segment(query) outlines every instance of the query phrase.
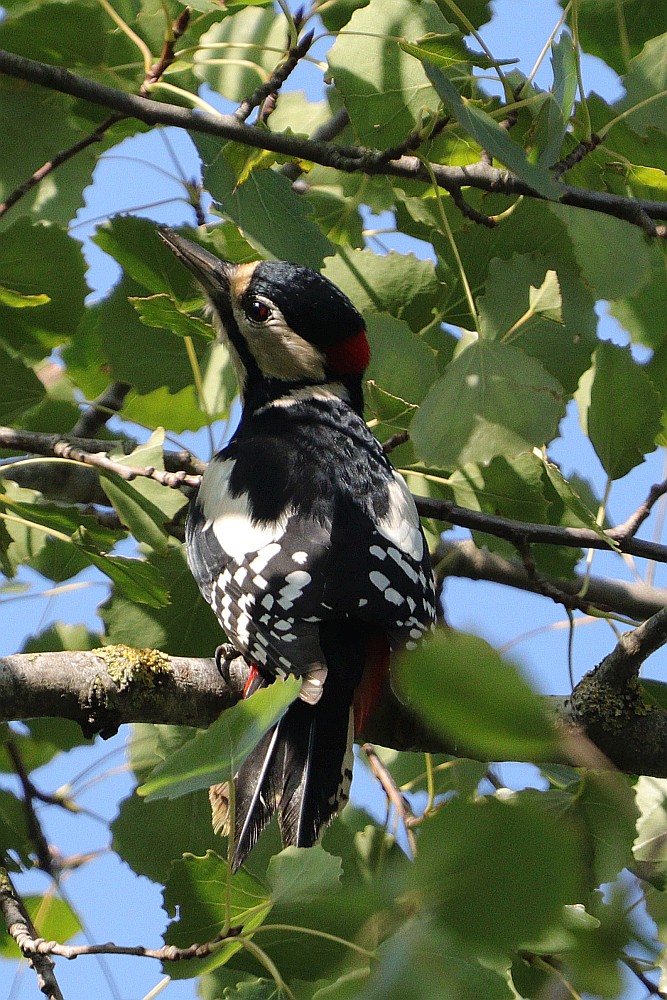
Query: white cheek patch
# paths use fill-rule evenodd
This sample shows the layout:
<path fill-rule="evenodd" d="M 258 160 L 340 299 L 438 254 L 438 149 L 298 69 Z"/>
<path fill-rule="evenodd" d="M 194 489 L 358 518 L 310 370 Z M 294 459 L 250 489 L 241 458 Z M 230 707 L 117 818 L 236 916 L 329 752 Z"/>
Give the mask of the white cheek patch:
<path fill-rule="evenodd" d="M 385 518 L 377 522 L 377 530 L 385 538 L 390 541 L 401 551 L 405 553 L 417 562 L 421 562 L 424 552 L 423 538 L 420 528 L 420 524 L 414 501 L 402 476 L 395 471 L 393 481 L 389 483 L 388 489 L 389 495 L 389 509 Z"/>

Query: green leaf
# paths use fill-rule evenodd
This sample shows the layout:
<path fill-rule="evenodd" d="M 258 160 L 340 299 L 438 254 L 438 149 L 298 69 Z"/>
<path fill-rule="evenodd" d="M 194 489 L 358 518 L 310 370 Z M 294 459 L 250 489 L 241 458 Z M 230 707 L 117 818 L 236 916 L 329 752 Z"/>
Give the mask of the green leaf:
<path fill-rule="evenodd" d="M 129 296 L 129 300 L 139 315 L 141 322 L 150 327 L 155 327 L 168 330 L 182 337 L 194 337 L 201 336 L 208 340 L 215 340 L 215 332 L 211 325 L 196 317 L 190 315 L 181 309 L 171 296 L 164 294 L 159 294 L 145 298 Z"/>
<path fill-rule="evenodd" d="M 172 918 L 178 912 L 178 920 L 173 920 L 165 935 L 165 943 L 185 947 L 196 941 L 203 943 L 213 941 L 225 925 L 228 905 L 230 926 L 236 928 L 253 929 L 261 924 L 270 910 L 268 893 L 262 884 L 242 868 L 232 877 L 227 862 L 209 850 L 204 857 L 186 856 L 173 864 L 164 893 L 164 909 Z M 210 956 L 204 959 L 170 964 L 170 975 L 174 978 L 187 978 L 201 974 L 227 962 L 243 946 L 232 937 Z"/>
<path fill-rule="evenodd" d="M 620 479 L 645 459 L 645 453 L 653 450 L 660 425 L 661 408 L 658 395 L 642 368 L 634 361 L 629 350 L 603 341 L 596 350 L 587 419 L 588 435 L 608 476 L 613 479 Z"/>
<path fill-rule="evenodd" d="M 21 218 L 4 231 L 0 243 L 0 286 L 18 291 L 22 295 L 47 295 L 50 301 L 36 309 L 18 309 L 0 302 L 0 344 L 4 343 L 25 360 L 38 360 L 48 355 L 53 347 L 66 341 L 76 327 L 83 312 L 83 298 L 87 291 L 84 280 L 84 262 L 79 245 L 57 226 L 33 225 L 27 218 Z M 19 121 L 25 121 L 26 110 L 21 109 Z M 21 136 L 20 145 L 25 146 L 25 135 Z M 30 174 L 30 169 L 20 179 Z"/>
<path fill-rule="evenodd" d="M 583 279 L 595 290 L 597 298 L 616 299 L 635 293 L 649 281 L 651 270 L 651 254 L 648 242 L 639 227 L 606 214 L 568 206 L 551 204 L 548 209 L 565 223 Z M 611 246 L 615 252 L 610 253 Z"/>
<path fill-rule="evenodd" d="M 31 867 L 31 856 L 35 849 L 27 826 L 25 806 L 13 793 L 0 789 L 0 851 L 9 870 L 14 871 L 20 870 L 20 866 L 16 862 L 15 858 L 26 868 Z"/>
<path fill-rule="evenodd" d="M 650 863 L 657 866 L 663 873 L 667 872 L 667 779 L 647 776 L 640 776 L 635 784 L 636 804 L 639 815 L 637 820 L 636 835 L 633 846 L 634 855 L 637 860 Z"/>
<path fill-rule="evenodd" d="M 39 294 L 26 295 L 11 289 L 0 287 L 0 303 L 15 308 L 31 308 L 46 304 L 50 301 L 49 295 Z"/>
<path fill-rule="evenodd" d="M 288 178 L 272 170 L 254 170 L 246 181 L 238 187 L 234 172 L 225 155 L 225 147 L 220 148 L 220 141 L 199 135 L 195 142 L 205 164 L 204 182 L 218 206 L 217 211 L 233 221 L 242 230 L 245 237 L 263 256 L 292 260 L 316 269 L 320 268 L 325 257 L 333 253 L 333 247 L 313 221 L 312 209 L 306 200 L 294 192 Z M 293 238 L 296 232 L 300 233 L 298 241 Z"/>
<path fill-rule="evenodd" d="M 600 58 L 620 75 L 627 70 L 627 57 L 637 55 L 646 41 L 659 29 L 655 16 L 658 12 L 650 0 L 625 0 L 619 5 L 618 0 L 579 0 L 578 20 L 581 45 L 584 51 Z M 565 2 L 561 1 L 561 6 L 565 7 Z"/>
<path fill-rule="evenodd" d="M 144 542 L 162 554 L 166 553 L 168 546 L 167 535 L 162 526 L 165 520 L 163 513 L 134 487 L 133 483 L 123 479 L 116 474 L 105 472 L 102 477 L 104 490 L 123 523 L 138 541 Z"/>
<path fill-rule="evenodd" d="M 549 929 L 557 929 L 562 921 L 562 906 L 579 898 L 581 890 L 581 842 L 573 828 L 545 808 L 544 796 L 532 792 L 514 793 L 506 802 L 485 796 L 470 804 L 454 798 L 424 825 L 412 876 L 414 888 L 423 894 L 424 903 L 435 911 L 441 925 L 452 933 L 461 950 L 473 949 L 482 956 L 504 955 L 509 949 L 528 947 Z"/>
<path fill-rule="evenodd" d="M 168 800 L 149 802 L 133 793 L 121 802 L 118 815 L 111 825 L 112 847 L 127 864 L 138 874 L 163 883 L 167 881 L 173 861 L 187 853 L 203 855 L 210 846 L 213 839 L 210 807 L 207 794 L 203 790 L 174 801 Z"/>
<path fill-rule="evenodd" d="M 80 551 L 84 552 L 90 563 L 94 565 L 114 583 L 126 598 L 153 607 L 162 607 L 170 603 L 170 592 L 152 565 L 145 561 L 121 556 L 106 555 L 97 551 L 90 545 L 83 541 L 76 544 Z"/>
<path fill-rule="evenodd" d="M 555 732 L 544 714 L 540 700 L 512 664 L 504 661 L 488 643 L 475 636 L 451 630 L 437 633 L 420 647 L 399 661 L 396 676 L 398 687 L 407 698 L 411 707 L 431 728 L 465 750 L 489 760 L 552 760 L 558 751 Z"/>
<path fill-rule="evenodd" d="M 453 29 L 434 4 L 418 4 L 405 0 L 392 0 L 390 5 L 381 0 L 372 0 L 369 4 L 352 15 L 347 30 L 340 34 L 328 52 L 329 68 L 338 92 L 345 102 L 355 134 L 362 146 L 384 149 L 401 142 L 415 128 L 421 126 L 423 116 L 433 114 L 437 109 L 439 102 L 420 64 L 403 51 L 396 35 L 417 38 L 429 33 L 446 34 Z"/>
<path fill-rule="evenodd" d="M 630 128 L 645 137 L 651 129 L 657 129 L 663 133 L 667 132 L 667 32 L 657 37 L 649 38 L 641 52 L 631 60 L 630 68 L 623 81 L 627 95 L 620 103 L 620 109 L 629 112 L 625 119 Z"/>
<path fill-rule="evenodd" d="M 201 47 L 195 55 L 195 74 L 201 80 L 209 84 L 213 90 L 232 101 L 238 102 L 252 93 L 260 84 L 264 83 L 280 60 L 286 44 L 286 27 L 283 18 L 277 16 L 273 10 L 261 10 L 250 6 L 218 22 L 202 35 L 200 41 Z M 208 46 L 224 47 L 224 59 L 211 60 L 218 52 Z"/>
<path fill-rule="evenodd" d="M 610 305 L 610 312 L 626 329 L 635 343 L 643 344 L 655 350 L 667 341 L 667 282 L 664 277 L 667 271 L 666 248 L 655 242 L 650 249 L 651 261 L 651 270 L 649 280 L 637 291 L 633 294 L 617 300 Z"/>
<path fill-rule="evenodd" d="M 344 291 L 362 313 L 388 313 L 405 322 L 417 333 L 432 322 L 434 303 L 442 288 L 436 276 L 433 263 L 428 260 L 421 260 L 411 253 L 403 254 L 392 251 L 386 254 L 377 254 L 368 249 L 360 250 L 340 250 L 335 257 L 328 258 L 322 273 Z"/>
<path fill-rule="evenodd" d="M 444 469 L 461 468 L 467 464 L 488 462 L 497 455 L 511 457 L 553 438 L 565 406 L 562 388 L 538 361 L 513 346 L 478 340 L 462 350 L 447 367 L 445 374 L 431 389 L 411 424 L 411 436 L 418 454 L 426 463 Z M 517 399 L 522 399 L 522 406 L 517 406 Z"/>
<path fill-rule="evenodd" d="M 545 459 L 544 464 L 545 470 L 551 484 L 566 507 L 584 527 L 594 531 L 608 542 L 611 548 L 616 548 L 616 544 L 606 536 L 602 526 L 598 524 L 595 515 L 586 504 L 572 484 L 565 479 L 558 467 Z"/>
<path fill-rule="evenodd" d="M 137 603 L 130 597 L 115 590 L 100 610 L 105 625 L 109 643 L 125 643 L 131 646 L 166 649 L 174 656 L 197 656 L 210 657 L 218 644 L 223 640 L 223 633 L 209 605 L 203 600 L 186 562 L 184 547 L 170 548 L 168 556 L 163 557 L 153 552 L 148 555 L 147 563 L 171 594 L 171 605 L 155 607 Z"/>
<path fill-rule="evenodd" d="M 375 381 L 381 390 L 402 398 L 409 402 L 420 403 L 437 377 L 438 373 L 435 354 L 424 341 L 413 333 L 405 322 L 385 314 L 369 314 L 367 322 L 367 331 L 371 352 L 371 362 L 366 373 L 367 378 Z"/>
<path fill-rule="evenodd" d="M 291 906 L 298 905 L 324 894 L 339 891 L 342 871 L 341 859 L 328 853 L 318 844 L 311 848 L 288 847 L 272 858 L 267 871 L 267 879 L 271 889 L 271 902 Z"/>
<path fill-rule="evenodd" d="M 138 793 L 150 801 L 163 798 L 173 798 L 230 779 L 262 736 L 283 714 L 298 695 L 300 684 L 298 678 L 290 677 L 283 681 L 274 683 L 228 709 L 205 732 L 199 733 L 180 750 L 153 771 L 151 777 L 138 789 Z"/>
<path fill-rule="evenodd" d="M 539 159 L 540 164 L 546 167 L 552 166 L 560 158 L 562 146 L 568 127 L 573 108 L 577 85 L 575 50 L 571 36 L 563 31 L 558 41 L 552 44 L 552 62 L 554 81 L 552 93 L 548 96 L 537 118 L 536 127 L 539 135 L 540 127 L 546 133 Z"/>
<path fill-rule="evenodd" d="M 525 152 L 496 121 L 481 108 L 462 98 L 452 83 L 439 68 L 431 63 L 428 52 L 416 45 L 402 44 L 404 49 L 423 61 L 426 73 L 441 98 L 466 132 L 490 155 L 498 160 L 545 198 L 558 199 L 560 191 L 559 186 L 547 169 L 530 162 Z"/>
<path fill-rule="evenodd" d="M 405 922 L 398 932 L 383 942 L 378 950 L 378 960 L 374 965 L 368 982 L 363 991 L 364 1000 L 435 1000 L 462 1000 L 466 998 L 483 998 L 487 1000 L 510 1000 L 516 996 L 505 977 L 462 947 L 450 933 L 427 916 L 420 915 Z M 328 1000 L 329 993 L 325 989 L 321 995 L 321 1000 Z M 338 1000 L 335 992 L 330 1000 Z"/>
<path fill-rule="evenodd" d="M 16 423 L 21 416 L 39 404 L 45 397 L 44 387 L 32 369 L 28 367 L 18 358 L 11 355 L 0 346 L 0 423 L 11 425 Z"/>
<path fill-rule="evenodd" d="M 585 826 L 590 848 L 588 854 L 592 877 L 592 888 L 611 881 L 618 877 L 624 868 L 631 867 L 633 858 L 632 845 L 635 838 L 637 820 L 640 814 L 634 791 L 625 775 L 612 772 L 590 772 L 583 775 L 572 788 L 576 814 Z"/>

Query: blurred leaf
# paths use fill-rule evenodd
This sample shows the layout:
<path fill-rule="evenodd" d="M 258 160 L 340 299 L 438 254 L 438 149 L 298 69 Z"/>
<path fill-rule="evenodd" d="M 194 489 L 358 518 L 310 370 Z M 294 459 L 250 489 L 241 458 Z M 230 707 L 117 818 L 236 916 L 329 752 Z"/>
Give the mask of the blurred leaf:
<path fill-rule="evenodd" d="M 47 295 L 50 301 L 36 309 L 17 309 L 0 302 L 0 341 L 27 360 L 38 360 L 48 355 L 53 347 L 68 340 L 83 313 L 83 300 L 86 290 L 84 279 L 84 262 L 79 245 L 58 226 L 32 225 L 28 219 L 20 218 L 3 232 L 0 248 L 0 285 L 14 290 L 23 295 Z M 23 133 L 18 144 L 25 150 L 28 146 Z M 18 120 L 25 123 L 26 107 L 20 111 Z M 35 128 L 39 134 L 39 126 L 34 122 Z M 21 177 L 31 174 L 29 169 Z"/>
<path fill-rule="evenodd" d="M 4 859 L 6 868 L 11 871 L 19 871 L 21 864 L 25 868 L 31 868 L 31 859 L 34 849 L 27 826 L 25 806 L 23 802 L 10 792 L 0 789 L 0 853 Z M 16 863 L 17 858 L 20 865 Z"/>
<path fill-rule="evenodd" d="M 15 308 L 30 308 L 46 304 L 50 301 L 49 296 L 42 294 L 25 295 L 11 289 L 0 287 L 0 303 Z"/>
<path fill-rule="evenodd" d="M 0 347 L 0 423 L 14 425 L 21 416 L 39 404 L 45 397 L 44 387 L 32 369 L 26 366 L 20 359 L 11 355 Z"/>
<path fill-rule="evenodd" d="M 407 921 L 399 931 L 382 944 L 379 950 L 379 961 L 375 963 L 368 983 L 362 994 L 365 1000 L 434 1000 L 461 1000 L 474 997 L 486 1000 L 509 1000 L 516 996 L 507 983 L 506 978 L 461 947 L 453 936 L 426 916 L 420 916 Z M 328 995 L 324 992 L 322 1000 Z"/>
<path fill-rule="evenodd" d="M 150 801 L 163 798 L 173 798 L 230 779 L 262 736 L 283 714 L 298 695 L 300 684 L 298 679 L 290 677 L 283 681 L 277 681 L 228 709 L 204 732 L 200 732 L 180 750 L 171 755 L 163 764 L 156 767 L 146 782 L 138 789 L 138 793 Z"/>
<path fill-rule="evenodd" d="M 511 457 L 535 445 L 550 441 L 564 412 L 563 389 L 538 361 L 513 346 L 479 340 L 469 345 L 448 365 L 444 376 L 431 389 L 412 423 L 411 435 L 418 455 L 427 463 L 442 469 L 461 468 L 467 464 L 487 462 L 497 455 Z M 523 400 L 520 407 L 516 405 L 517 398 Z"/>
<path fill-rule="evenodd" d="M 491 760 L 552 760 L 558 753 L 556 734 L 545 716 L 539 699 L 516 669 L 483 640 L 475 636 L 450 630 L 438 633 L 398 662 L 395 681 L 412 708 L 427 724 L 430 729 L 457 743 L 463 751 L 467 750 Z"/>
<path fill-rule="evenodd" d="M 661 408 L 658 396 L 646 374 L 633 359 L 629 350 L 604 341 L 596 349 L 587 420 L 588 434 L 607 475 L 614 479 L 620 479 L 645 459 L 645 453 L 653 450 L 660 423 Z"/>
<path fill-rule="evenodd" d="M 667 342 L 667 264 L 665 248 L 656 242 L 650 247 L 651 263 L 650 279 L 639 290 L 610 304 L 610 312 L 626 329 L 634 342 L 643 344 L 654 349 Z"/>
<path fill-rule="evenodd" d="M 542 797 L 516 792 L 508 802 L 486 797 L 469 804 L 454 798 L 423 826 L 412 877 L 414 886 L 438 917 L 439 923 L 453 934 L 455 941 L 483 956 L 498 955 L 517 947 L 530 947 L 549 928 L 559 928 L 564 904 L 577 900 L 581 891 L 580 872 L 581 845 L 573 827 L 562 819 L 552 817 L 542 804 Z"/>
<path fill-rule="evenodd" d="M 582 48 L 588 53 L 599 57 L 621 75 L 627 68 L 627 52 L 631 56 L 637 55 L 644 44 L 659 27 L 656 17 L 658 12 L 650 0 L 623 0 L 619 5 L 618 0 L 579 0 L 578 22 Z M 561 6 L 565 7 L 565 1 L 561 0 Z"/>

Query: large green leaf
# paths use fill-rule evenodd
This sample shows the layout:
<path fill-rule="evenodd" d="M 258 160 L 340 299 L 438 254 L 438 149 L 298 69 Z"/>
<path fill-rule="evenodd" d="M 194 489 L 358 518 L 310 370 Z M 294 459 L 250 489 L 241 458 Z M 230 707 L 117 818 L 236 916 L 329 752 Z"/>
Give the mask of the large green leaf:
<path fill-rule="evenodd" d="M 546 258 L 539 253 L 513 255 L 509 260 L 495 259 L 490 262 L 484 293 L 477 299 L 481 336 L 520 347 L 522 351 L 540 361 L 544 368 L 570 392 L 574 391 L 579 379 L 590 363 L 591 352 L 595 342 L 593 336 L 586 335 L 594 316 L 592 299 L 571 267 L 563 264 L 556 269 L 551 269 Z"/>
<path fill-rule="evenodd" d="M 476 636 L 450 630 L 437 633 L 417 650 L 400 660 L 396 672 L 398 687 L 413 709 L 427 724 L 430 729 L 443 735 L 460 748 L 493 760 L 553 759 L 558 753 L 555 731 L 545 716 L 539 699 L 513 665 L 503 660 L 489 644 Z"/>
<path fill-rule="evenodd" d="M 551 204 L 549 209 L 566 224 L 578 265 L 584 279 L 594 290 L 598 298 L 615 299 L 635 293 L 648 282 L 651 272 L 651 255 L 648 242 L 639 228 L 624 221 L 602 213 L 568 206 Z M 610 254 L 610 247 L 615 248 Z"/>
<path fill-rule="evenodd" d="M 376 382 L 380 389 L 413 403 L 419 403 L 438 376 L 435 354 L 424 341 L 412 332 L 406 323 L 386 314 L 369 314 L 367 321 L 367 331 L 371 352 L 371 362 L 365 377 Z"/>
<path fill-rule="evenodd" d="M 0 347 L 0 424 L 14 424 L 27 412 L 39 404 L 45 396 L 44 387 L 32 369 L 26 366 L 18 357 L 14 357 Z"/>
<path fill-rule="evenodd" d="M 646 41 L 661 28 L 659 19 L 661 12 L 651 0 L 585 0 L 579 0 L 578 19 L 581 44 L 585 51 L 599 57 L 621 75 L 627 68 L 627 58 L 638 54 Z M 561 6 L 565 7 L 565 1 L 561 0 Z"/>
<path fill-rule="evenodd" d="M 173 918 L 178 912 L 178 920 L 174 919 L 167 929 L 165 937 L 166 943 L 186 948 L 195 941 L 203 943 L 212 942 L 225 926 L 228 917 L 231 928 L 253 929 L 262 923 L 270 909 L 267 891 L 261 883 L 243 869 L 231 877 L 228 863 L 212 851 L 208 851 L 204 857 L 187 856 L 174 862 L 164 893 L 164 910 Z M 186 962 L 170 963 L 169 974 L 174 978 L 188 978 L 202 974 L 224 964 L 241 948 L 241 944 L 232 936 L 207 958 Z"/>
<path fill-rule="evenodd" d="M 631 129 L 645 137 L 650 130 L 657 129 L 663 133 L 667 132 L 667 31 L 660 36 L 648 39 L 642 51 L 631 61 L 629 70 L 624 79 L 626 95 L 620 106 L 622 110 L 628 112 L 626 120 Z"/>
<path fill-rule="evenodd" d="M 513 346 L 478 340 L 463 349 L 447 367 L 444 377 L 435 383 L 412 422 L 411 435 L 418 455 L 427 463 L 444 469 L 461 468 L 467 464 L 487 462 L 497 455 L 510 457 L 553 438 L 558 422 L 563 415 L 565 402 L 562 388 L 538 361 Z"/>
<path fill-rule="evenodd" d="M 342 95 L 355 133 L 362 145 L 384 149 L 401 142 L 417 126 L 421 124 L 422 114 L 435 113 L 440 100 L 432 88 L 420 63 L 401 49 L 398 39 L 420 37 L 428 33 L 446 34 L 453 29 L 432 1 L 417 4 L 408 0 L 394 0 L 389 4 L 382 0 L 370 0 L 370 4 L 354 12 L 346 31 L 340 34 L 328 53 L 329 67 L 338 92 Z"/>
<path fill-rule="evenodd" d="M 442 289 L 436 276 L 433 263 L 428 260 L 421 260 L 413 254 L 402 254 L 392 251 L 386 254 L 377 254 L 368 249 L 360 250 L 339 250 L 335 257 L 328 258 L 323 269 L 323 274 L 341 288 L 361 312 L 386 312 L 399 319 L 404 320 L 416 333 L 432 322 L 434 303 Z"/>
<path fill-rule="evenodd" d="M 596 350 L 590 392 L 590 404 L 585 415 L 589 437 L 606 472 L 613 479 L 619 479 L 644 460 L 646 452 L 654 450 L 656 436 L 660 427 L 661 407 L 658 395 L 644 371 L 633 359 L 629 349 L 620 348 L 608 342 L 602 342 Z"/>
<path fill-rule="evenodd" d="M 298 694 L 300 683 L 296 678 L 291 677 L 282 682 L 277 681 L 227 710 L 205 732 L 201 733 L 154 770 L 151 776 L 139 789 L 139 794 L 150 800 L 177 797 L 231 778 L 264 733 L 281 717 Z"/>
<path fill-rule="evenodd" d="M 287 22 L 272 10 L 262 10 L 255 7 L 249 6 L 215 24 L 200 37 L 200 47 L 195 57 L 195 73 L 199 79 L 209 84 L 212 89 L 232 101 L 240 101 L 245 97 L 250 96 L 257 87 L 266 81 L 274 68 L 280 61 L 287 44 Z"/>
<path fill-rule="evenodd" d="M 218 141 L 199 135 L 195 142 L 205 164 L 204 179 L 207 187 L 218 206 L 219 213 L 232 220 L 243 232 L 246 239 L 264 256 L 291 260 L 319 270 L 325 257 L 333 252 L 333 247 L 315 224 L 311 206 L 294 192 L 289 179 L 270 169 L 255 169 L 242 184 L 238 184 L 235 173 Z M 294 232 L 300 233 L 298 241 L 294 239 Z"/>
<path fill-rule="evenodd" d="M 84 279 L 84 263 L 78 244 L 57 226 L 31 225 L 28 219 L 22 218 L 4 231 L 0 245 L 0 285 L 26 295 L 47 295 L 51 301 L 37 309 L 17 309 L 0 303 L 0 339 L 25 359 L 40 359 L 49 354 L 52 347 L 63 342 L 72 334 L 83 312 L 83 301 L 86 290 Z"/>
<path fill-rule="evenodd" d="M 655 349 L 667 341 L 667 264 L 665 246 L 655 243 L 650 247 L 651 263 L 650 279 L 634 293 L 612 303 L 610 307 L 611 313 L 626 329 L 634 341 Z"/>
<path fill-rule="evenodd" d="M 341 875 L 341 859 L 326 852 L 319 844 L 311 848 L 288 847 L 271 859 L 267 873 L 267 879 L 271 888 L 271 899 L 273 903 L 292 906 L 298 905 L 324 894 L 339 891 Z"/>

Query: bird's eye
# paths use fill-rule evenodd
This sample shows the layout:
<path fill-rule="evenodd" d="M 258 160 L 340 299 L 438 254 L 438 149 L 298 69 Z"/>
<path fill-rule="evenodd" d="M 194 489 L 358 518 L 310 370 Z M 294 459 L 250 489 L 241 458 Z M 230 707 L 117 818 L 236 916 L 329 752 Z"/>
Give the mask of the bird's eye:
<path fill-rule="evenodd" d="M 267 304 L 257 299 L 251 299 L 248 303 L 245 309 L 246 314 L 251 321 L 255 323 L 265 323 L 269 318 L 271 310 Z"/>

